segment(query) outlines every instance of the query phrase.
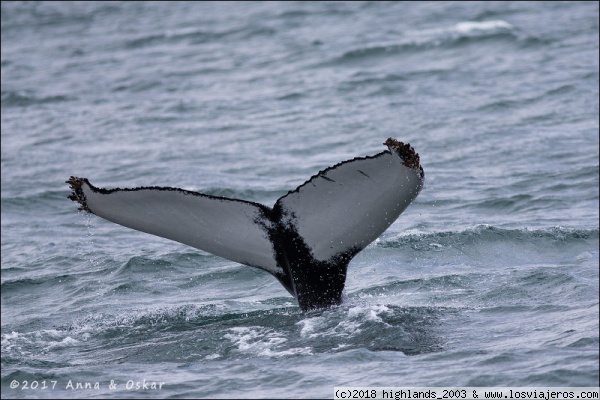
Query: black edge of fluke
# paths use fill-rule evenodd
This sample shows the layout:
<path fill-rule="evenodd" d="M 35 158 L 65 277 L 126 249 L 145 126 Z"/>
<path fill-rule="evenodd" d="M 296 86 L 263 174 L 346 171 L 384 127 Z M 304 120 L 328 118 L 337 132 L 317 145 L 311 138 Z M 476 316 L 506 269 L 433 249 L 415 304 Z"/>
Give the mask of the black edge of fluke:
<path fill-rule="evenodd" d="M 85 194 L 83 193 L 82 186 L 87 180 L 84 178 L 79 178 L 75 176 L 71 176 L 66 182 L 70 185 L 72 192 L 68 197 L 70 200 L 78 202 L 80 206 L 77 209 L 81 211 L 92 212 L 87 206 Z"/>

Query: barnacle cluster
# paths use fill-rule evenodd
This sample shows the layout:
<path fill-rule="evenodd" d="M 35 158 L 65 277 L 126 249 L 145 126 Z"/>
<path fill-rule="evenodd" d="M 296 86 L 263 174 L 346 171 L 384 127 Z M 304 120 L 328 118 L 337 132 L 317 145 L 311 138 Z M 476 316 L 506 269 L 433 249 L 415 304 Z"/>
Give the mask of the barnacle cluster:
<path fill-rule="evenodd" d="M 86 200 L 85 194 L 83 193 L 82 186 L 84 183 L 84 179 L 72 176 L 66 181 L 70 186 L 72 193 L 68 197 L 70 200 L 78 202 L 80 206 L 77 210 L 91 212 L 87 205 Z"/>
<path fill-rule="evenodd" d="M 392 151 L 399 155 L 403 162 L 405 166 L 418 170 L 421 170 L 419 154 L 411 147 L 409 143 L 405 143 L 392 138 L 388 138 L 384 144 Z"/>

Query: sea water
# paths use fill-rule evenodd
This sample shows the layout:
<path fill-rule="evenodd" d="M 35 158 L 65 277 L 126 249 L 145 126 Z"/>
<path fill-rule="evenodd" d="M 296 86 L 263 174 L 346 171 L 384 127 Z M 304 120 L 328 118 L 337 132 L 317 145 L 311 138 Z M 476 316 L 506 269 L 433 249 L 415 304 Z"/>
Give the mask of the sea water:
<path fill-rule="evenodd" d="M 599 377 L 598 169 L 599 89 L 598 2 L 1 2 L 1 194 L 2 398 L 63 397 L 331 397 L 335 386 L 597 386 Z M 377 154 L 389 136 L 409 143 L 419 152 L 427 181 L 420 195 L 388 230 L 350 262 L 344 304 L 324 311 L 300 312 L 297 303 L 270 274 L 186 246 L 126 228 L 78 211 L 65 180 L 74 175 L 87 178 L 98 187 L 170 186 L 273 205 L 276 200 L 323 169 L 349 158 Z"/>

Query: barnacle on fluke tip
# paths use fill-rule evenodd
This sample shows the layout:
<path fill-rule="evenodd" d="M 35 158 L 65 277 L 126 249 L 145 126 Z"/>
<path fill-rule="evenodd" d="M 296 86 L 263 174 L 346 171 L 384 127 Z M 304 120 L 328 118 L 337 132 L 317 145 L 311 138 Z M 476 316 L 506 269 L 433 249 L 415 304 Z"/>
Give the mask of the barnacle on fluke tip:
<path fill-rule="evenodd" d="M 392 138 L 388 138 L 383 144 L 387 146 L 391 150 L 395 151 L 402 159 L 407 167 L 419 170 L 423 173 L 423 171 L 420 165 L 420 157 L 410 145 L 409 143 L 404 144 L 403 142 L 397 140 Z"/>
<path fill-rule="evenodd" d="M 70 200 L 78 202 L 79 204 L 78 210 L 82 211 L 91 212 L 86 203 L 86 198 L 84 192 L 83 194 L 82 186 L 84 183 L 84 179 L 72 176 L 66 181 L 70 186 L 72 192 L 68 197 Z"/>

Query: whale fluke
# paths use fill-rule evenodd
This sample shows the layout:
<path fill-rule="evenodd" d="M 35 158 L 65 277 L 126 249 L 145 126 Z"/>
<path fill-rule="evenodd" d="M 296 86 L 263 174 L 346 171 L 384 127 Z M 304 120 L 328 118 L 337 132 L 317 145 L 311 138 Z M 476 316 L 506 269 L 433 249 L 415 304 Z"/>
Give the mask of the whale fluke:
<path fill-rule="evenodd" d="M 372 156 L 359 157 L 340 163 L 321 171 L 299 187 L 278 199 L 272 208 L 250 201 L 221 197 L 170 187 L 151 187 L 102 189 L 94 186 L 85 178 L 72 177 L 67 181 L 72 191 L 70 199 L 79 203 L 79 209 L 127 227 L 183 243 L 233 261 L 262 269 L 274 275 L 297 301 L 302 310 L 327 307 L 341 303 L 348 265 L 351 259 L 388 228 L 418 195 L 424 184 L 424 174 L 418 155 L 410 145 L 390 138 L 384 143 L 389 149 Z"/>

